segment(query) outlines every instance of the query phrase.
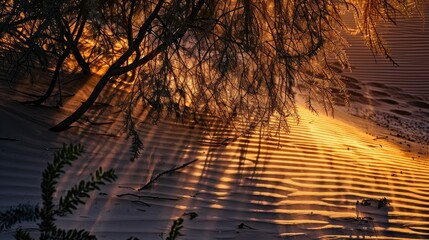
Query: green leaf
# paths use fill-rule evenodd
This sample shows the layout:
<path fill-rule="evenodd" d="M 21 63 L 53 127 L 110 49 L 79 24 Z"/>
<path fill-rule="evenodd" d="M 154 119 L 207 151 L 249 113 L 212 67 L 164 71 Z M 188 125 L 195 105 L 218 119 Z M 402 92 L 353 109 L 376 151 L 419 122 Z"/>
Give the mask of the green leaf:
<path fill-rule="evenodd" d="M 0 231 L 6 230 L 11 228 L 14 224 L 20 223 L 24 221 L 34 222 L 38 220 L 39 218 L 39 211 L 38 206 L 34 206 L 29 204 L 19 204 L 19 205 L 12 207 L 5 211 L 1 212 L 0 213 Z"/>
<path fill-rule="evenodd" d="M 20 228 L 18 228 L 15 233 L 14 236 L 16 240 L 33 240 L 28 232 L 29 231 L 24 230 Z"/>
<path fill-rule="evenodd" d="M 103 172 L 102 168 L 100 168 L 96 171 L 95 178 L 93 174 L 91 174 L 90 181 L 85 181 L 83 180 L 69 190 L 67 192 L 65 196 L 60 198 L 60 200 L 57 212 L 58 215 L 63 215 L 66 213 L 72 213 L 72 210 L 76 209 L 78 205 L 85 203 L 84 199 L 88 198 L 90 197 L 89 193 L 95 190 L 99 190 L 101 185 L 105 185 L 105 182 L 110 182 L 115 181 L 117 177 L 115 174 L 113 168 L 106 172 Z"/>

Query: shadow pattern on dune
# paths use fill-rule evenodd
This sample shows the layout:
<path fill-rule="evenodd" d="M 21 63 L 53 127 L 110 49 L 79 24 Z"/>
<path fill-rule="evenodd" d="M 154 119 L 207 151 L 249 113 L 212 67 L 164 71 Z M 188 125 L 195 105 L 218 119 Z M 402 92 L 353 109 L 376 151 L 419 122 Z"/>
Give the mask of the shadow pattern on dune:
<path fill-rule="evenodd" d="M 101 239 L 120 239 L 131 235 L 142 238 L 157 239 L 161 233 L 167 233 L 173 220 L 187 212 L 194 212 L 199 215 L 195 220 L 186 222 L 183 231 L 187 239 L 308 239 L 395 238 L 422 239 L 429 235 L 428 177 L 427 162 L 413 159 L 383 139 L 377 139 L 343 122 L 322 116 L 316 116 L 302 108 L 300 124 L 292 123 L 290 133 L 267 131 L 263 134 L 250 123 L 233 127 L 223 125 L 212 116 L 205 116 L 182 123 L 162 118 L 154 124 L 146 109 L 141 109 L 135 114 L 139 121 L 138 128 L 144 147 L 140 158 L 130 163 L 130 147 L 123 130 L 123 111 L 119 101 L 115 102 L 110 98 L 123 99 L 127 92 L 117 90 L 123 82 L 111 83 L 116 88 L 114 97 L 109 90 L 78 124 L 65 133 L 50 133 L 46 129 L 61 113 L 53 109 L 24 106 L 10 100 L 13 92 L 3 91 L 0 111 L 2 122 L 2 137 L 20 140 L 3 142 L 0 149 L 1 165 L 0 206 L 4 208 L 23 199 L 38 203 L 38 190 L 40 173 L 53 152 L 64 142 L 82 142 L 87 148 L 87 154 L 81 163 L 72 167 L 60 183 L 60 191 L 73 185 L 77 176 L 85 176 L 101 165 L 105 168 L 115 168 L 119 178 L 117 182 L 108 186 L 101 194 L 92 197 L 86 205 L 78 210 L 78 214 L 61 218 L 60 224 L 67 227 L 88 228 Z M 392 201 L 391 207 L 384 209 L 371 209 L 363 215 L 355 204 L 358 199 L 386 197 Z M 157 180 L 150 188 L 139 191 L 130 190 L 142 186 L 159 173 L 186 163 L 194 159 L 199 160 L 183 169 L 165 175 Z M 355 97 L 369 97 L 366 92 L 389 92 L 382 85 L 372 86 L 359 83 L 360 89 L 355 88 Z M 424 99 L 403 100 L 395 98 L 399 106 L 407 104 L 416 108 L 426 108 Z M 74 106 L 81 102 L 78 94 L 65 103 Z M 392 104 L 388 101 L 379 101 L 377 96 L 369 102 L 383 104 Z M 137 194 L 141 197 L 116 197 L 125 193 Z"/>
<path fill-rule="evenodd" d="M 161 196 L 165 199 L 148 200 L 149 207 L 163 208 L 159 213 L 163 216 L 178 216 L 181 211 L 196 212 L 200 216 L 185 228 L 184 232 L 188 238 L 214 238 L 239 239 L 257 238 L 270 239 L 332 239 L 378 237 L 398 237 L 418 239 L 425 235 L 422 231 L 413 231 L 404 223 L 409 219 L 412 226 L 414 221 L 426 222 L 427 218 L 420 215 L 425 204 L 418 206 L 407 206 L 408 202 L 413 202 L 426 196 L 420 194 L 414 195 L 421 182 L 415 179 L 425 180 L 425 171 L 413 167 L 411 162 L 398 164 L 398 161 L 410 161 L 395 152 L 390 154 L 374 144 L 371 136 L 361 139 L 348 130 L 323 129 L 314 129 L 328 123 L 315 124 L 303 117 L 306 122 L 299 125 L 289 133 L 276 138 L 260 134 L 256 131 L 240 136 L 235 129 L 220 125 L 210 118 L 211 126 L 198 129 L 198 125 L 193 126 L 188 133 L 169 132 L 165 129 L 178 129 L 174 123 L 162 119 L 155 128 L 163 133 L 158 136 L 175 136 L 174 140 L 149 138 L 146 158 L 152 158 L 163 151 L 179 156 L 175 160 L 185 156 L 179 152 L 193 153 L 184 157 L 189 160 L 195 158 L 199 159 L 197 163 L 182 171 L 166 176 L 158 181 L 145 195 Z M 355 201 L 369 197 L 378 198 L 385 196 L 393 200 L 392 208 L 358 210 Z M 168 158 L 162 158 L 154 166 L 153 174 L 178 165 L 174 161 L 167 166 Z M 160 149 L 161 142 L 182 142 L 181 138 L 189 141 L 177 148 Z M 408 212 L 417 214 L 407 219 L 402 214 Z M 361 141 L 361 143 L 344 144 L 344 141 Z M 204 133 L 196 137 L 192 132 L 196 130 Z M 331 142 L 334 136 L 340 140 Z M 398 169 L 408 169 L 400 173 Z M 147 207 L 146 211 L 154 212 Z M 358 216 L 355 211 L 362 212 Z M 178 199 L 172 201 L 166 199 Z"/>

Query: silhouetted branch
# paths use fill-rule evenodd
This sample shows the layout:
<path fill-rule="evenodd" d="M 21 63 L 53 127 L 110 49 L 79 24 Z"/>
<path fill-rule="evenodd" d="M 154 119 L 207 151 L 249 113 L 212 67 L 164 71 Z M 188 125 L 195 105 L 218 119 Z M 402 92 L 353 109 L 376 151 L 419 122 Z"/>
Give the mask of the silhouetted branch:
<path fill-rule="evenodd" d="M 179 170 L 186 167 L 187 166 L 197 161 L 199 159 L 196 159 L 189 162 L 179 166 L 166 171 L 160 173 L 143 186 L 136 190 L 139 191 L 149 188 L 156 180 L 157 180 L 162 176 L 169 173 Z"/>

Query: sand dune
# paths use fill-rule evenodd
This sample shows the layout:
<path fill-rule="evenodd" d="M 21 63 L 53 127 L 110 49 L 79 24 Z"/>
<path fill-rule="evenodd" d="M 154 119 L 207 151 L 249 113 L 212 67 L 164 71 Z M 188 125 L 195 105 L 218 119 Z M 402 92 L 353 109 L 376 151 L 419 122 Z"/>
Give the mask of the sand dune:
<path fill-rule="evenodd" d="M 412 17 L 399 20 L 396 26 L 381 24 L 381 31 L 382 37 L 388 45 L 391 54 L 398 66 L 394 66 L 391 62 L 387 60 L 382 56 L 376 56 L 372 57 L 371 51 L 365 47 L 359 36 L 348 36 L 347 39 L 351 47 L 346 51 L 349 56 L 349 60 L 353 67 L 353 72 L 347 75 L 357 78 L 362 81 L 367 82 L 382 83 L 393 87 L 397 87 L 411 94 L 429 97 L 429 83 L 427 77 L 429 74 L 429 55 L 427 54 L 429 33 L 427 22 L 429 15 L 429 9 L 427 7 L 423 17 L 416 14 Z"/>
<path fill-rule="evenodd" d="M 142 124 L 140 129 L 145 148 L 139 161 L 129 162 L 128 144 L 120 130 L 118 118 L 114 124 L 75 128 L 60 134 L 49 133 L 46 129 L 57 118 L 55 109 L 24 106 L 10 100 L 3 100 L 1 106 L 1 196 L 0 205 L 2 209 L 17 203 L 40 202 L 39 191 L 40 173 L 56 149 L 64 142 L 83 142 L 87 148 L 87 154 L 69 170 L 60 183 L 61 190 L 73 184 L 77 177 L 83 178 L 100 165 L 117 169 L 119 180 L 103 189 L 103 195 L 94 194 L 88 202 L 73 215 L 60 219 L 60 225 L 67 227 L 87 228 L 101 239 L 124 239 L 130 235 L 144 239 L 158 239 L 161 233 L 166 234 L 173 220 L 186 212 L 196 212 L 199 216 L 191 221 L 186 219 L 183 239 L 333 239 L 373 237 L 379 239 L 429 239 L 429 174 L 427 145 L 409 141 L 395 134 L 395 129 L 385 129 L 366 119 L 348 114 L 349 109 L 339 107 L 335 117 L 316 115 L 300 107 L 301 119 L 299 124 L 291 123 L 290 133 L 261 135 L 257 132 L 239 136 L 231 129 L 208 117 L 209 129 L 190 123 L 185 125 L 168 120 L 161 120 L 156 126 L 149 123 Z M 421 120 L 423 125 L 428 123 L 419 107 L 425 107 L 423 99 L 400 98 L 395 95 L 383 96 L 385 100 L 371 99 L 372 105 L 359 103 L 365 96 L 363 91 L 354 101 L 360 104 L 354 111 L 364 113 L 363 108 L 389 109 L 389 101 L 407 106 L 410 115 L 388 112 L 402 121 Z M 138 188 L 161 172 L 193 160 L 199 160 L 180 171 L 160 177 L 151 188 L 138 192 L 128 188 Z M 392 203 L 386 207 L 356 205 L 356 201 L 370 198 L 379 199 L 385 197 Z M 394 94 L 394 90 L 384 86 L 359 83 L 362 89 Z M 142 197 L 128 196 L 116 197 L 127 192 Z M 2 239 L 10 239 L 10 233 L 1 233 Z"/>
<path fill-rule="evenodd" d="M 28 99 L 28 96 L 9 90 L 3 80 L 0 87 L 0 210 L 19 203 L 40 203 L 39 187 L 42 169 L 63 143 L 83 143 L 87 149 L 85 155 L 70 168 L 59 184 L 60 195 L 80 178 L 85 178 L 99 166 L 116 168 L 119 179 L 91 196 L 90 200 L 73 214 L 59 219 L 59 224 L 67 228 L 86 228 L 101 239 L 125 239 L 132 236 L 142 239 L 159 239 L 167 234 L 173 221 L 185 213 L 195 212 L 199 216 L 191 221 L 186 217 L 182 239 L 423 239 L 429 239 L 429 107 L 427 77 L 427 54 L 420 53 L 420 48 L 427 50 L 426 32 L 421 33 L 418 29 L 401 38 L 393 37 L 392 53 L 400 55 L 398 62 L 405 67 L 393 71 L 389 63 L 367 64 L 368 58 L 362 47 L 354 44 L 350 51 L 352 64 L 357 68 L 350 74 L 345 74 L 344 80 L 351 93 L 352 107 L 337 106 L 335 117 L 314 114 L 302 107 L 298 108 L 301 115 L 300 124 L 290 121 L 290 132 L 277 134 L 269 131 L 262 135 L 257 130 L 240 135 L 235 129 L 223 125 L 210 116 L 203 117 L 209 127 L 189 121 L 186 125 L 162 118 L 156 125 L 142 118 L 138 128 L 145 146 L 138 161 L 130 162 L 129 144 L 123 132 L 119 108 L 113 104 L 103 104 L 106 99 L 101 99 L 98 105 L 72 129 L 62 133 L 51 133 L 47 129 L 81 103 L 90 90 L 94 79 L 88 79 L 69 94 L 64 108 L 60 110 L 49 107 L 34 107 L 21 105 L 14 100 Z M 134 191 L 162 172 L 194 160 L 198 160 L 183 169 L 161 176 L 149 189 Z M 387 198 L 391 204 L 379 208 L 377 199 Z M 12 239 L 12 232 L 0 232 L 0 239 Z M 36 225 L 23 222 L 22 227 L 33 229 Z M 404 45 L 410 35 L 414 39 L 410 44 Z M 33 94 L 42 87 L 35 84 Z"/>

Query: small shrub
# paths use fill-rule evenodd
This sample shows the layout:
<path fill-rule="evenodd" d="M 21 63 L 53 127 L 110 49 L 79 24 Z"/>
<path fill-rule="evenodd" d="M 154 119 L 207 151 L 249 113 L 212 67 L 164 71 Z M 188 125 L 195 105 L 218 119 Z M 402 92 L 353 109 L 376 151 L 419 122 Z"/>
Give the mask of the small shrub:
<path fill-rule="evenodd" d="M 390 205 L 390 200 L 389 200 L 385 197 L 378 199 L 374 199 L 370 198 L 361 200 L 356 202 L 356 206 L 358 204 L 365 206 L 371 206 L 371 203 L 373 203 L 377 205 L 377 208 L 381 208 L 386 207 L 389 205 Z"/>
<path fill-rule="evenodd" d="M 180 231 L 183 227 L 183 222 L 184 222 L 183 218 L 180 217 L 174 221 L 169 233 L 169 236 L 165 239 L 168 240 L 174 240 L 183 235 Z"/>
<path fill-rule="evenodd" d="M 53 196 L 56 191 L 59 178 L 65 173 L 64 166 L 71 166 L 73 161 L 77 159 L 84 151 L 83 145 L 71 145 L 64 145 L 60 151 L 55 153 L 53 162 L 48 164 L 42 175 L 41 191 L 42 201 L 41 205 L 20 204 L 5 211 L 0 213 L 0 231 L 9 229 L 16 224 L 25 221 L 38 222 L 38 230 L 40 234 L 39 240 L 82 240 L 97 239 L 87 231 L 74 229 L 66 230 L 56 227 L 56 218 L 68 214 L 72 214 L 80 204 L 84 204 L 84 199 L 89 198 L 89 193 L 95 190 L 99 190 L 99 187 L 107 182 L 111 182 L 115 181 L 117 177 L 112 169 L 104 172 L 101 167 L 93 174 L 91 174 L 89 181 L 81 181 L 66 192 L 64 196 L 60 197 L 58 203 L 55 205 Z M 27 230 L 19 228 L 14 233 L 15 239 L 24 240 L 34 240 Z"/>
<path fill-rule="evenodd" d="M 183 222 L 184 224 L 184 220 L 182 217 L 178 217 L 173 223 L 170 230 L 169 235 L 166 239 L 167 240 L 175 240 L 179 238 L 180 236 L 184 236 L 183 235 L 180 230 L 184 227 Z M 182 215 L 183 217 L 188 216 L 190 220 L 192 220 L 198 216 L 198 214 L 194 212 L 189 212 L 191 213 L 185 213 Z"/>

